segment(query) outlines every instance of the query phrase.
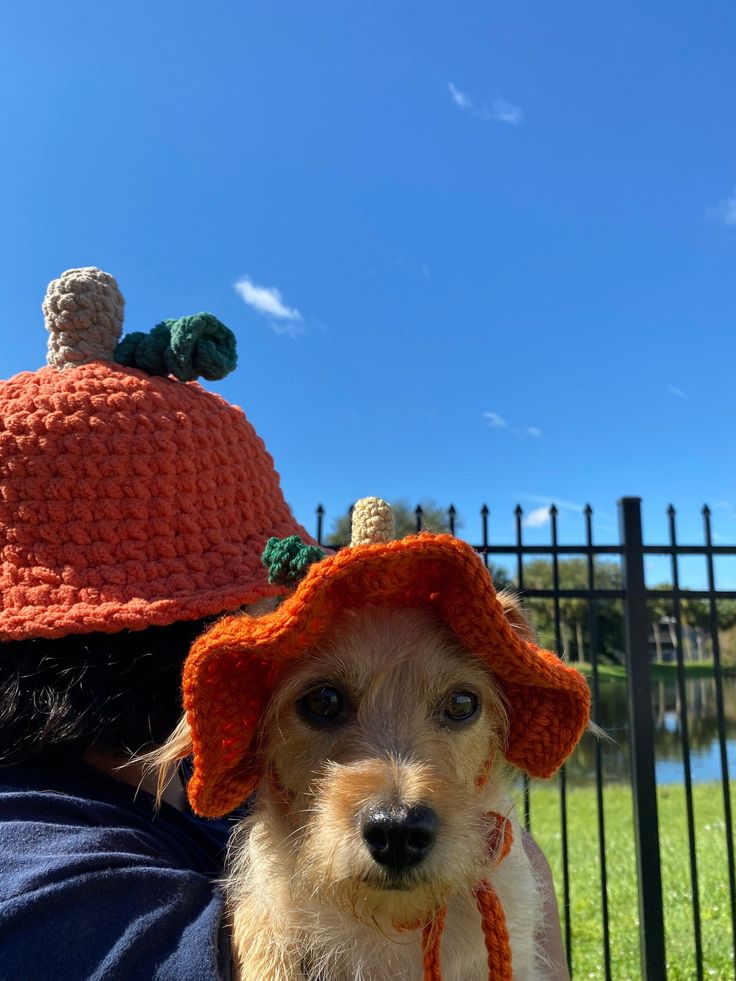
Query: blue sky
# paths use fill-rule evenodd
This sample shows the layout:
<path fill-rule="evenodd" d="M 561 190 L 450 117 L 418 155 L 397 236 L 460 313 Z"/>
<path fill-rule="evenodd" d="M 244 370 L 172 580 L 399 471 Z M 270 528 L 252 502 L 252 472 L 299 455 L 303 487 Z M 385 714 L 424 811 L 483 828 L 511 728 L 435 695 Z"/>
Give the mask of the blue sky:
<path fill-rule="evenodd" d="M 147 329 L 166 317 L 210 309 L 237 333 L 241 367 L 216 389 L 243 406 L 276 459 L 288 500 L 310 528 L 318 501 L 333 515 L 365 493 L 456 504 L 469 538 L 479 538 L 478 508 L 488 502 L 493 535 L 508 538 L 517 501 L 530 513 L 530 541 L 549 538 L 539 507 L 561 501 L 561 540 L 580 539 L 582 504 L 594 505 L 598 540 L 616 540 L 616 500 L 626 493 L 643 496 L 648 539 L 664 538 L 666 505 L 672 500 L 681 511 L 683 540 L 698 540 L 702 502 L 710 502 L 720 541 L 736 542 L 734 466 L 736 263 L 735 5 L 726 2 L 688 3 L 485 2 L 439 3 L 252 2 L 58 3 L 5 0 L 0 11 L 0 374 L 4 377 L 44 361 L 45 339 L 39 306 L 47 282 L 67 267 L 95 264 L 115 274 L 127 299 L 126 329 Z"/>

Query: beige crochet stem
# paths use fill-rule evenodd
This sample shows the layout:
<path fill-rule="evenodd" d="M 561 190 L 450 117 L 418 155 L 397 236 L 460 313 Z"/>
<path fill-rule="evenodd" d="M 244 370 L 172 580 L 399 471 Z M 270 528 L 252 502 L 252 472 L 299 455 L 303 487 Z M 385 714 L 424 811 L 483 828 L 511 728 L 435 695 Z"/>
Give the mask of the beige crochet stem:
<path fill-rule="evenodd" d="M 57 279 L 50 283 L 42 306 L 46 328 L 49 332 L 47 363 L 61 370 L 72 365 L 79 365 L 101 360 L 111 361 L 122 332 L 124 300 L 115 280 L 111 275 L 94 267 L 67 270 Z"/>
<path fill-rule="evenodd" d="M 394 524 L 391 506 L 385 501 L 376 497 L 368 497 L 360 500 L 354 506 L 352 517 L 352 523 L 351 546 L 390 542 L 394 536 Z"/>

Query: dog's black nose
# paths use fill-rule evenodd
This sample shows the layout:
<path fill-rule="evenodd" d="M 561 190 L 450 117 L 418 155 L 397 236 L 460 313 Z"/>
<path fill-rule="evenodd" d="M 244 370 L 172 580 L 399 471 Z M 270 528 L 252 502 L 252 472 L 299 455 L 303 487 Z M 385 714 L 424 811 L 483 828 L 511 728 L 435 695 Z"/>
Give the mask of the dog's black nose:
<path fill-rule="evenodd" d="M 401 805 L 378 805 L 370 808 L 364 813 L 362 824 L 362 834 L 372 858 L 397 873 L 421 861 L 431 850 L 437 837 L 438 819 L 434 809 L 424 805 L 405 806 Z"/>

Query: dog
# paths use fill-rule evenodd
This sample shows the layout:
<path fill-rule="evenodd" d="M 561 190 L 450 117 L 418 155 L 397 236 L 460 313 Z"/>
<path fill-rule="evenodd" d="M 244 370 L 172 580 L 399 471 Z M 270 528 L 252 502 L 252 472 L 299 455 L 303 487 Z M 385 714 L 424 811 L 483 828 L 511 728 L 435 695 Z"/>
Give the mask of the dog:
<path fill-rule="evenodd" d="M 246 981 L 408 981 L 441 977 L 446 981 L 485 981 L 489 976 L 489 946 L 484 934 L 478 888 L 484 882 L 502 906 L 515 980 L 536 981 L 546 976 L 544 956 L 537 943 L 543 908 L 542 885 L 526 852 L 513 804 L 514 771 L 503 758 L 509 723 L 502 691 L 475 651 L 464 650 L 445 624 L 428 610 L 376 606 L 347 611 L 331 625 L 324 639 L 297 664 L 272 695 L 259 726 L 257 751 L 262 775 L 248 815 L 233 830 L 222 884 L 231 931 L 236 978 Z M 170 742 L 154 755 L 161 789 L 178 761 L 192 750 L 192 735 L 185 717 Z M 527 640 L 533 636 L 515 595 L 504 591 L 497 596 L 509 624 Z"/>

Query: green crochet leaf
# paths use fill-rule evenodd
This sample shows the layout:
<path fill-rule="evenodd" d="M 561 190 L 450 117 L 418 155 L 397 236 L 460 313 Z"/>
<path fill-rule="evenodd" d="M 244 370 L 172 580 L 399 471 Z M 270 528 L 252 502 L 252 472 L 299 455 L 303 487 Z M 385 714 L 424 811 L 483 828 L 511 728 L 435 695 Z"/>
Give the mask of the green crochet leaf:
<path fill-rule="evenodd" d="M 116 362 L 125 366 L 138 368 L 152 375 L 173 375 L 181 381 L 192 381 L 201 376 L 208 380 L 220 380 L 237 366 L 236 339 L 232 331 L 210 313 L 200 313 L 192 316 L 166 320 L 155 326 L 149 333 L 135 332 L 126 335 L 117 346 L 114 356 Z"/>
<path fill-rule="evenodd" d="M 319 547 L 305 544 L 298 535 L 293 535 L 282 539 L 273 537 L 268 540 L 262 554 L 262 561 L 269 571 L 269 583 L 295 587 L 304 577 L 310 565 L 321 560 L 327 554 Z"/>

